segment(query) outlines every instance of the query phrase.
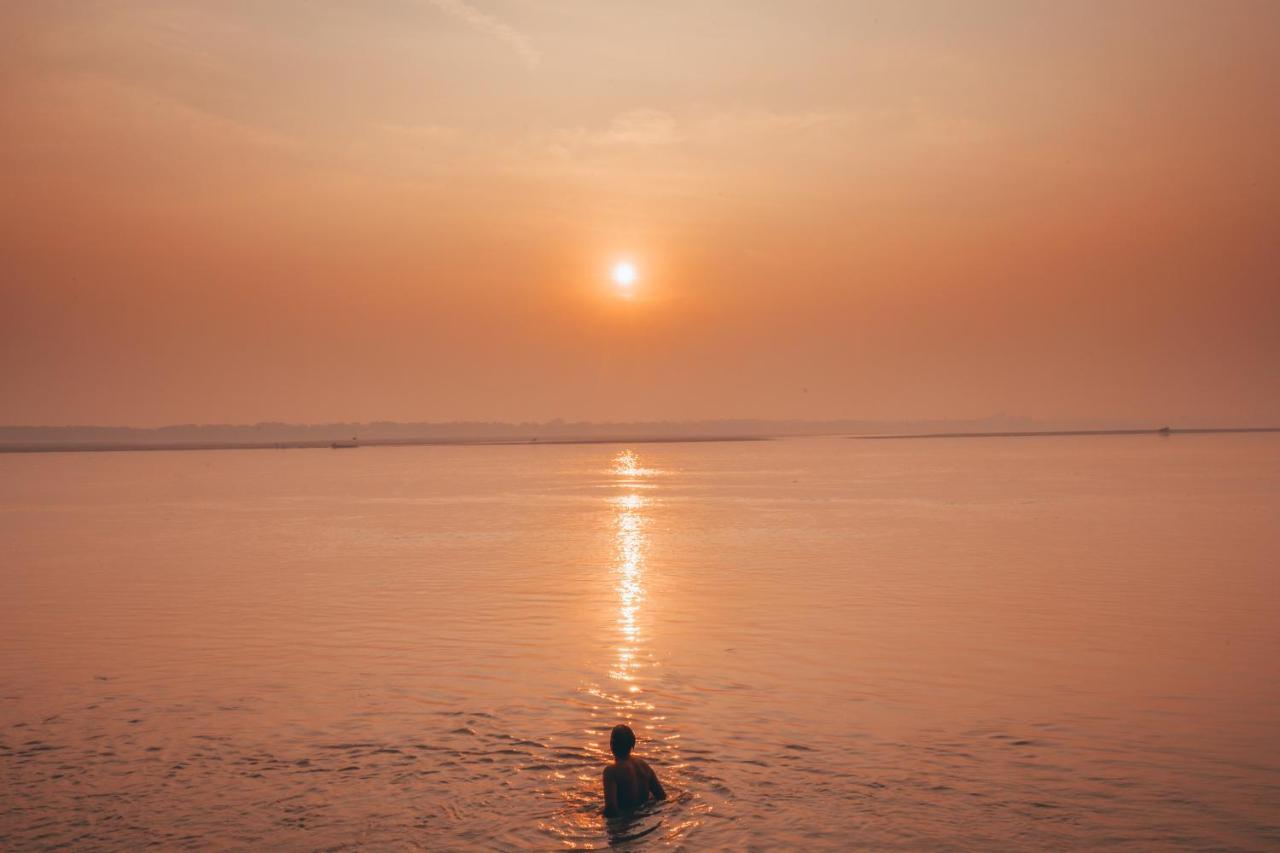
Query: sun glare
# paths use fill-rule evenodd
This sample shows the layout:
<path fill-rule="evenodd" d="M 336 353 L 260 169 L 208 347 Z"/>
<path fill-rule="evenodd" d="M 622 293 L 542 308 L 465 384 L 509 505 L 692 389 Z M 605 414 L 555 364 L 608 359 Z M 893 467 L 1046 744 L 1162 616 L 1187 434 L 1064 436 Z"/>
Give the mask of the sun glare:
<path fill-rule="evenodd" d="M 629 293 L 636 282 L 638 277 L 636 267 L 630 261 L 620 261 L 613 266 L 612 273 L 612 279 L 617 288 L 622 292 Z"/>

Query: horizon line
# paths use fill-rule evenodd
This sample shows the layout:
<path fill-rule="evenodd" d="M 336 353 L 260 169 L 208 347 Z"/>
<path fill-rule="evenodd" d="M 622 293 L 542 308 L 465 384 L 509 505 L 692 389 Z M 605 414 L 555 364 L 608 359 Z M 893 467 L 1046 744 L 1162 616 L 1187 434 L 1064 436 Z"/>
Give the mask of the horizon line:
<path fill-rule="evenodd" d="M 1126 417 L 1034 416 L 1000 413 L 968 417 L 874 417 L 846 416 L 813 418 L 799 417 L 723 416 L 702 418 L 628 419 L 568 419 L 560 417 L 542 420 L 451 419 L 447 420 L 395 420 L 387 419 L 310 421 L 296 420 L 224 421 L 188 421 L 164 423 L 153 426 L 83 422 L 62 424 L 46 423 L 16 423 L 0 424 L 0 431 L 33 430 L 103 430 L 153 432 L 184 429 L 227 429 L 365 427 L 542 427 L 556 429 L 570 427 L 652 426 L 743 424 L 791 424 L 802 425 L 853 424 L 964 424 L 1000 421 L 1034 424 L 1072 424 L 1082 430 L 1097 429 L 1142 429 L 1137 424 L 1151 424 L 1153 429 L 1174 423 L 1184 424 L 1175 429 L 1273 429 L 1278 427 L 1266 424 L 1243 424 L 1231 418 L 1220 419 L 1234 425 L 1229 427 L 1198 419 L 1202 426 L 1186 426 L 1193 418 L 1181 417 L 1173 419 Z"/>

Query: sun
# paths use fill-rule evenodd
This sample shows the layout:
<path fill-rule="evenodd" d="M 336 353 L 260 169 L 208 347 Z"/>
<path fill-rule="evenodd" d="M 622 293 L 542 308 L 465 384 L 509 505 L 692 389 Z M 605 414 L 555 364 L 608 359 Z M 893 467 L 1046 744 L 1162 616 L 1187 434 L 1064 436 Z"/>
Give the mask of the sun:
<path fill-rule="evenodd" d="M 611 276 L 614 283 L 619 290 L 624 293 L 630 293 L 638 278 L 638 273 L 634 264 L 629 261 L 619 261 L 613 266 Z"/>

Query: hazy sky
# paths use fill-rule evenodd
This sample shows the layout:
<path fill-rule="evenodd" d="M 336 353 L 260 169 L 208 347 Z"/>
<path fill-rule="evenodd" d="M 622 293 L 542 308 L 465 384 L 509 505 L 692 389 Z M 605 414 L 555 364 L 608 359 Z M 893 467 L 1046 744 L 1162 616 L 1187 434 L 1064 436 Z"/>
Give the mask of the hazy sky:
<path fill-rule="evenodd" d="M 0 422 L 29 424 L 492 419 L 675 419 L 721 417 L 973 417 L 1000 411 L 1037 416 L 1239 423 L 1280 421 L 1280 2 L 865 3 L 740 0 L 177 0 L 0 4 Z M 624 257 L 639 270 L 633 297 L 622 298 L 608 273 Z"/>

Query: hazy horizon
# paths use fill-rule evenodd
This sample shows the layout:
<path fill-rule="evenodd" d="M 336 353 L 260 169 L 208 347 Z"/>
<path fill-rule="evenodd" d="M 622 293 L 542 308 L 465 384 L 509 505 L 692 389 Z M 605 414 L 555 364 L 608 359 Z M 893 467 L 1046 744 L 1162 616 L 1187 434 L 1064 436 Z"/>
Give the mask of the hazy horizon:
<path fill-rule="evenodd" d="M 269 3 L 127 0 L 111 4 L 9 4 L 0 10 L 0 100 L 8 132 L 0 136 L 0 359 L 0 423 L 65 425 L 371 421 L 638 421 L 724 418 L 917 420 L 974 418 L 1005 410 L 1033 418 L 1245 424 L 1280 423 L 1280 247 L 1274 228 L 1280 217 L 1280 3 L 1041 3 L 669 3 L 491 0 Z"/>
<path fill-rule="evenodd" d="M 1154 430 L 1166 426 L 1179 430 L 1277 430 L 1280 424 L 1147 418 L 1143 419 L 1040 419 L 998 413 L 982 417 L 962 419 L 877 419 L 855 418 L 811 419 L 711 418 L 692 420 L 577 421 L 555 418 L 544 421 L 350 421 L 307 423 L 285 421 L 186 423 L 147 425 L 125 424 L 0 424 L 0 442 L 60 440 L 71 441 L 104 439 L 113 435 L 134 437 L 161 436 L 175 440 L 229 438 L 245 440 L 292 436 L 311 438 L 345 437 L 353 430 L 368 438 L 503 436 L 592 437 L 609 435 L 634 438 L 645 435 L 664 436 L 758 435 L 797 436 L 858 432 L 876 433 L 962 431 L 966 432 Z"/>

